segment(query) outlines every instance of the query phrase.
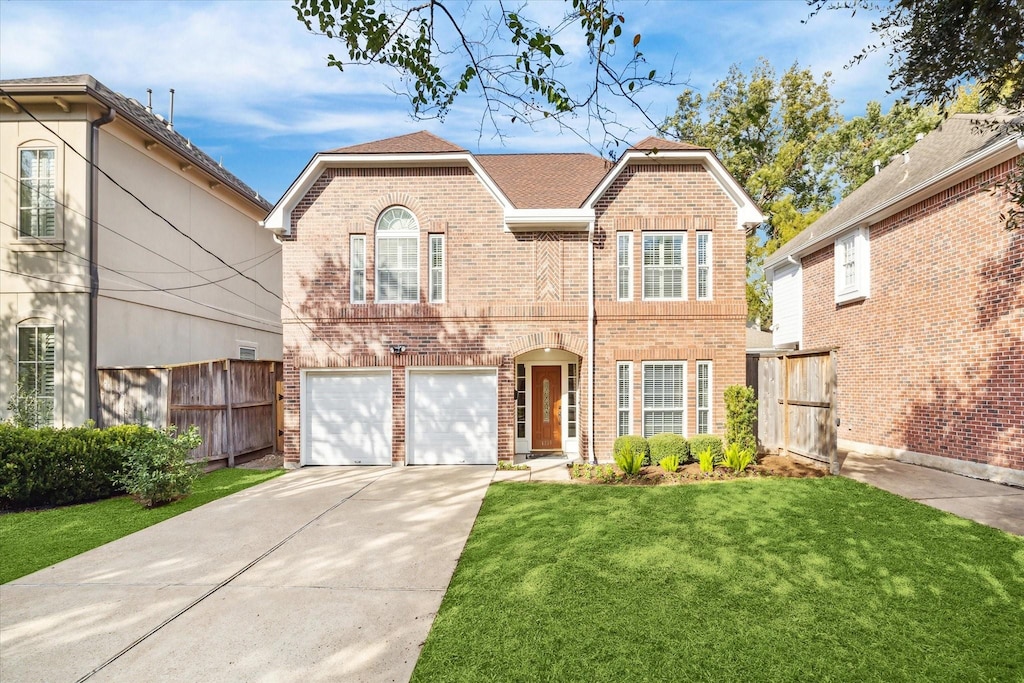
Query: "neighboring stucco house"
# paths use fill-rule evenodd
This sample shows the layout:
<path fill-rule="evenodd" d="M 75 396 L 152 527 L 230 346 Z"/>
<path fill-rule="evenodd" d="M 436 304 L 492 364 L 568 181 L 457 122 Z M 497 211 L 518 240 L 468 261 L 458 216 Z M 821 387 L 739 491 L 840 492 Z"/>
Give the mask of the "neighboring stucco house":
<path fill-rule="evenodd" d="M 285 464 L 490 463 L 533 452 L 608 459 L 618 434 L 723 432 L 723 388 L 744 381 L 745 298 L 744 287 L 744 229 L 763 220 L 760 211 L 708 149 L 650 138 L 624 153 L 615 165 L 589 154 L 475 154 L 424 131 L 316 154 L 264 223 L 284 241 Z"/>
<path fill-rule="evenodd" d="M 1006 118 L 963 114 L 952 116 L 767 260 L 765 266 L 773 281 L 775 346 L 837 348 L 839 447 L 990 479 L 1024 483 L 1024 229 L 1008 230 L 999 216 L 1011 207 L 1006 192 L 992 187 L 1010 174 L 1021 157 L 1020 138 L 998 127 Z"/>
<path fill-rule="evenodd" d="M 259 224 L 271 205 L 143 105 L 112 91 L 87 75 L 0 81 L 0 393 L 0 420 L 17 387 L 17 378 L 39 394 L 39 420 L 41 424 L 77 425 L 97 416 L 96 367 L 160 365 L 236 356 L 281 359 L 280 247 Z M 243 278 L 219 259 L 253 279 Z"/>

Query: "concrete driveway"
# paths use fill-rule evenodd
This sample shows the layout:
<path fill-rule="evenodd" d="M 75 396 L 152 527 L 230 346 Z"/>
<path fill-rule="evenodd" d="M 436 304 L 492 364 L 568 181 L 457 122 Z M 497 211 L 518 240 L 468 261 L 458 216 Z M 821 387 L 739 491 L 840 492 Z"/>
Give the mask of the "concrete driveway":
<path fill-rule="evenodd" d="M 494 467 L 463 466 L 406 468 L 305 468 L 207 505 L 0 587 L 0 678 L 6 683 L 29 681 L 403 681 L 409 678 L 494 472 Z"/>

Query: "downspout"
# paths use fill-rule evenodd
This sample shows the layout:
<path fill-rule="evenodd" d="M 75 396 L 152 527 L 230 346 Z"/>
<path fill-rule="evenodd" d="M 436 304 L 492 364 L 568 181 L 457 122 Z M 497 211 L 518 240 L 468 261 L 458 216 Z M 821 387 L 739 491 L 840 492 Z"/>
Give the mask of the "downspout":
<path fill-rule="evenodd" d="M 88 374 L 89 384 L 88 413 L 91 420 L 98 425 L 100 421 L 99 408 L 98 355 L 98 303 L 99 277 L 97 261 L 98 253 L 98 223 L 97 218 L 98 196 L 98 165 L 97 156 L 99 144 L 99 128 L 114 121 L 117 115 L 116 110 L 111 106 L 106 115 L 91 122 L 86 155 L 87 161 L 90 166 L 87 178 L 87 206 L 86 213 L 89 226 L 89 237 L 88 254 L 90 277 L 88 332 L 89 336 L 88 357 Z"/>
<path fill-rule="evenodd" d="M 594 347 L 595 339 L 595 291 L 594 268 L 594 223 L 592 222 L 589 229 L 588 240 L 588 339 L 587 343 L 588 363 L 588 451 L 591 463 L 597 464 L 596 453 L 594 449 L 594 405 L 595 351 Z"/>

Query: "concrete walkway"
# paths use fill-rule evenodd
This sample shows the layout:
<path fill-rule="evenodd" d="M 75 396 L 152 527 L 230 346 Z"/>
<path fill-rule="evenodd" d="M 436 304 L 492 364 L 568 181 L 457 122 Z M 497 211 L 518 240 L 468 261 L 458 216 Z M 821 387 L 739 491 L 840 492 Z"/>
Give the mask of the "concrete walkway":
<path fill-rule="evenodd" d="M 522 470 L 496 470 L 493 477 L 493 481 L 555 482 L 570 482 L 568 466 L 573 460 L 566 456 L 546 456 L 528 459 L 522 456 L 517 456 L 515 465 L 525 465 L 530 469 Z"/>
<path fill-rule="evenodd" d="M 494 472 L 493 467 L 460 466 L 409 468 L 305 468 L 207 505 L 0 587 L 0 678 L 6 683 L 43 681 L 404 681 L 409 678 Z"/>
<path fill-rule="evenodd" d="M 927 505 L 1018 535 L 1024 535 L 1024 489 L 984 481 L 888 459 L 867 456 L 857 453 L 848 453 L 842 463 L 841 474 Z"/>

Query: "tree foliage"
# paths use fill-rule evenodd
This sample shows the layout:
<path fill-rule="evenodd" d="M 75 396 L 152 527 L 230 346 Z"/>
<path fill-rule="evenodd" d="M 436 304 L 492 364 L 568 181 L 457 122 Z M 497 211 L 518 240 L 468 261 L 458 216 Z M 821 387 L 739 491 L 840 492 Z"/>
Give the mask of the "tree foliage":
<path fill-rule="evenodd" d="M 678 98 L 676 111 L 661 127 L 666 135 L 712 149 L 769 217 L 762 231 L 747 239 L 748 282 L 747 287 L 748 319 L 768 328 L 771 322 L 770 298 L 760 268 L 763 258 L 812 222 L 833 205 L 836 182 L 828 167 L 827 158 L 818 151 L 823 142 L 842 121 L 838 108 L 839 103 L 830 93 L 828 72 L 818 82 L 810 70 L 794 64 L 779 77 L 768 60 L 760 59 L 748 76 L 736 65 L 731 66 L 726 78 L 714 85 L 706 97 L 687 89 Z"/>
<path fill-rule="evenodd" d="M 547 119 L 579 135 L 580 118 L 600 126 L 609 148 L 621 142 L 634 131 L 618 120 L 612 108 L 625 99 L 655 127 L 639 97 L 647 86 L 672 84 L 671 74 L 663 77 L 647 64 L 640 48 L 641 34 L 625 34 L 626 18 L 613 0 L 565 0 L 561 20 L 551 27 L 528 15 L 529 6 L 511 8 L 503 3 L 470 4 L 454 0 L 295 0 L 293 8 L 307 29 L 340 42 L 343 51 L 327 56 L 328 64 L 342 71 L 353 65 L 382 65 L 394 69 L 405 84 L 414 118 L 444 118 L 459 95 L 473 91 L 484 100 L 480 131 L 488 122 L 499 137 L 504 123 L 534 124 Z M 590 60 L 591 76 L 581 87 L 568 83 L 560 77 L 574 58 Z M 560 43 L 576 44 L 582 36 L 582 54 L 568 55 Z"/>

